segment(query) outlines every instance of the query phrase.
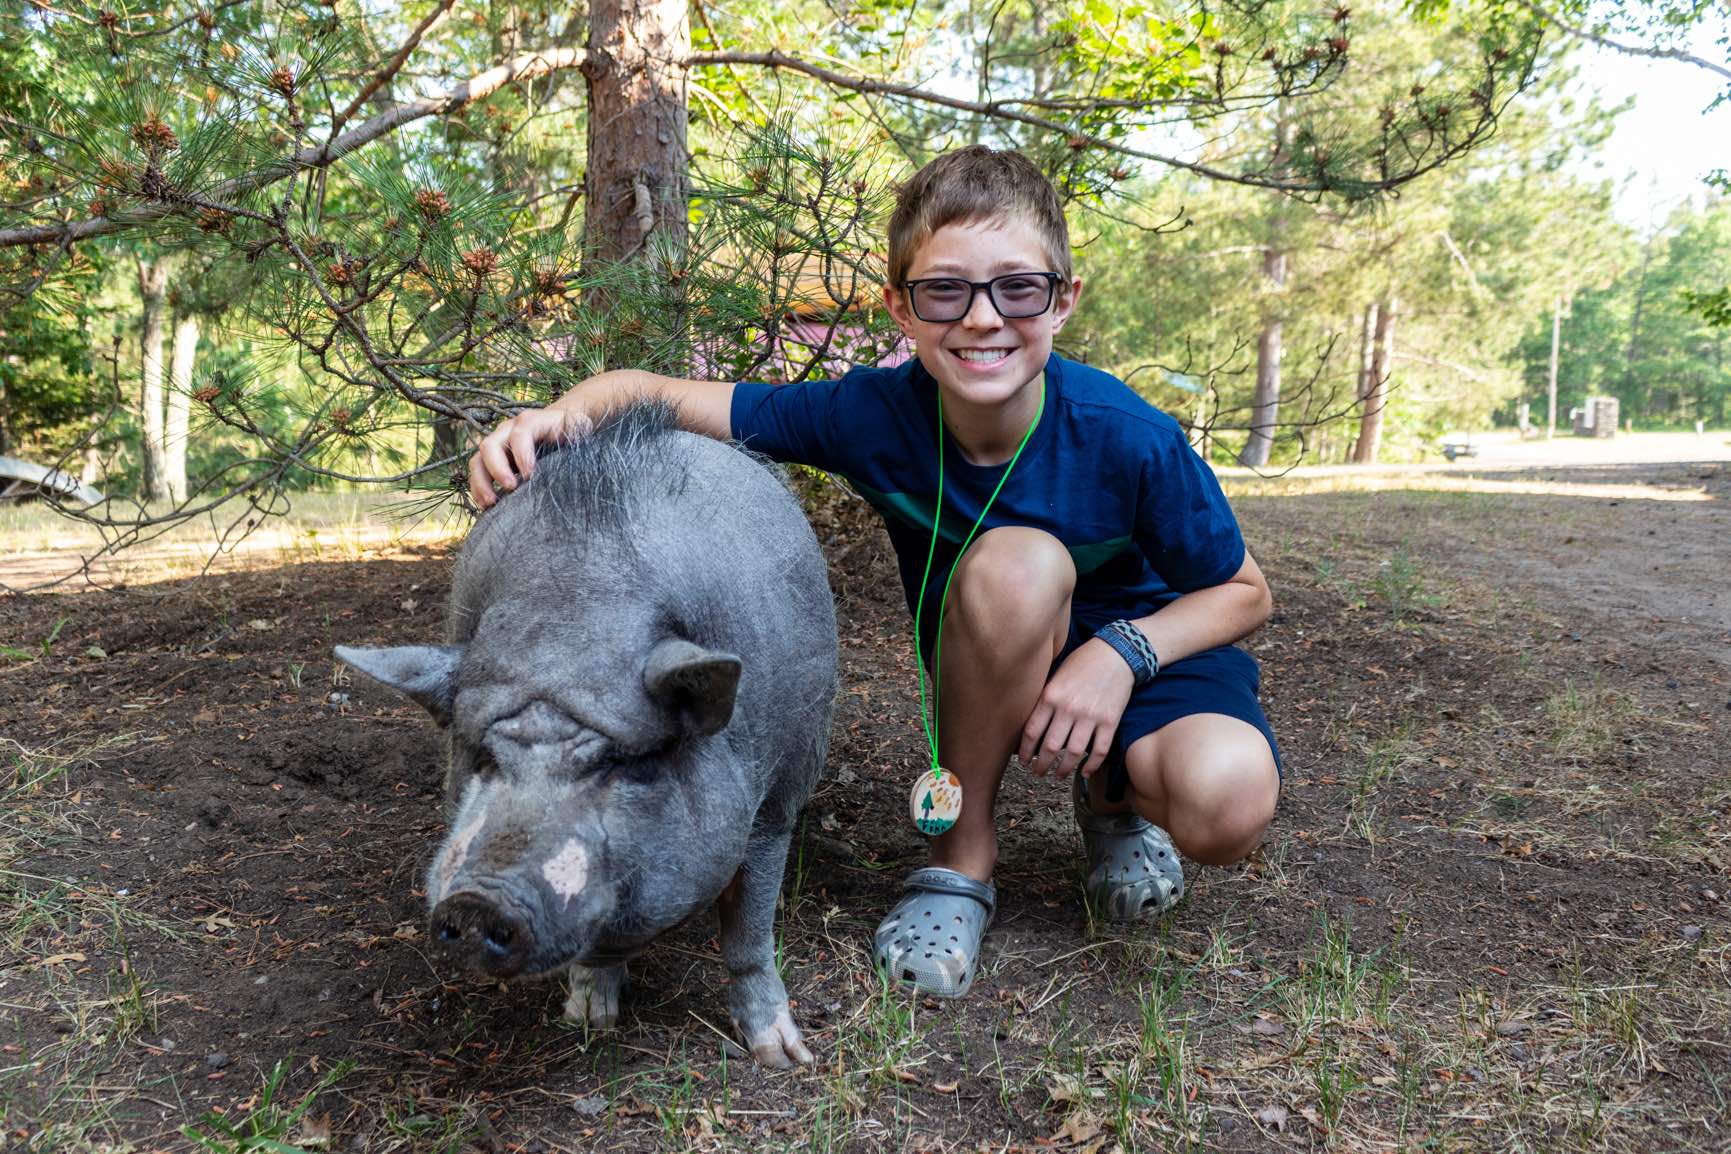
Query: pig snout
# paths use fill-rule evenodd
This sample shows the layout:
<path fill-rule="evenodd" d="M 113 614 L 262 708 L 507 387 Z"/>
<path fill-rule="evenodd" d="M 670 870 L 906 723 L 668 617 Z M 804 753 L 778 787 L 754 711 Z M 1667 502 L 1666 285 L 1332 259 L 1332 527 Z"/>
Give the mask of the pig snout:
<path fill-rule="evenodd" d="M 473 892 L 460 892 L 448 896 L 435 907 L 431 915 L 432 935 L 448 958 L 468 970 L 499 978 L 511 978 L 521 973 L 534 950 L 535 941 L 529 920 L 505 909 L 485 895 Z"/>

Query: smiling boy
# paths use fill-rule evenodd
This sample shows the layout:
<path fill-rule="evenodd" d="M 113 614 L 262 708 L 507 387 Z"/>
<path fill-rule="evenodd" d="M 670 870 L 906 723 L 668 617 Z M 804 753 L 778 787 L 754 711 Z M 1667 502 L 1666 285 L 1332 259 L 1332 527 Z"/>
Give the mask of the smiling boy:
<path fill-rule="evenodd" d="M 532 469 L 535 444 L 582 433 L 605 412 L 642 395 L 672 402 L 686 428 L 842 476 L 878 510 L 892 539 L 925 667 L 937 667 L 938 760 L 963 783 L 963 810 L 875 933 L 874 960 L 898 982 L 940 996 L 964 995 L 977 973 L 982 938 L 996 907 L 994 801 L 1012 755 L 1037 776 L 1074 777 L 1073 803 L 1088 859 L 1088 897 L 1107 918 L 1126 921 L 1167 911 L 1184 891 L 1180 854 L 1211 865 L 1239 861 L 1259 844 L 1279 797 L 1276 742 L 1256 698 L 1260 679 L 1254 660 L 1231 644 L 1267 620 L 1271 595 L 1213 475 L 1190 447 L 1181 428 L 1110 375 L 1052 354 L 1052 343 L 1081 298 L 1060 203 L 1049 181 L 1022 155 L 974 146 L 934 159 L 901 188 L 890 226 L 886 308 L 917 350 L 915 359 L 894 368 L 859 367 L 841 379 L 782 386 L 685 380 L 626 370 L 592 377 L 546 409 L 523 412 L 488 434 L 471 463 L 471 493 L 484 509 Z M 976 537 L 958 558 L 968 528 L 989 504 Z"/>

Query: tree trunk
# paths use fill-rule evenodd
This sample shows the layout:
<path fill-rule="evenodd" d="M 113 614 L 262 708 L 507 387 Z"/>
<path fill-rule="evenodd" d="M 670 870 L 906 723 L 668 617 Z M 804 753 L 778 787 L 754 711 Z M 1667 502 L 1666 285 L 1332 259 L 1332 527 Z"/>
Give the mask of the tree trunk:
<path fill-rule="evenodd" d="M 1639 339 L 1655 236 L 1650 235 L 1643 247 L 1642 260 L 1631 317 L 1629 338 L 1626 352 L 1624 376 L 1627 399 L 1633 400 L 1637 392 L 1637 385 L 1642 385 L 1640 391 L 1643 418 L 1652 411 L 1653 382 L 1638 382 L 1636 368 L 1639 351 Z"/>
<path fill-rule="evenodd" d="M 588 85 L 584 244 L 585 260 L 614 261 L 638 256 L 653 232 L 659 231 L 681 249 L 686 239 L 689 187 L 687 141 L 687 70 L 679 63 L 691 52 L 687 0 L 593 0 L 589 9 L 586 75 Z M 593 290 L 586 290 L 586 303 L 606 309 L 606 302 Z"/>
<path fill-rule="evenodd" d="M 1353 450 L 1352 461 L 1359 464 L 1374 464 L 1377 458 L 1392 364 L 1395 322 L 1398 306 L 1397 301 L 1392 295 L 1375 305 L 1376 316 L 1371 366 L 1367 392 L 1363 399 L 1359 433 Z"/>
<path fill-rule="evenodd" d="M 188 491 L 186 466 L 192 379 L 200 327 L 197 318 L 189 313 L 176 318 L 164 434 L 165 487 L 171 500 L 177 504 L 184 502 Z"/>
<path fill-rule="evenodd" d="M 1268 230 L 1268 241 L 1263 256 L 1264 279 L 1256 381 L 1252 401 L 1251 432 L 1238 458 L 1240 464 L 1259 469 L 1268 463 L 1278 414 L 1281 384 L 1280 373 L 1285 286 L 1288 268 L 1284 206 L 1277 203 L 1272 207 Z M 1271 171 L 1283 174 L 1288 164 L 1292 126 L 1284 100 L 1276 109 Z"/>
<path fill-rule="evenodd" d="M 99 449 L 93 441 L 86 446 L 83 455 L 83 461 L 80 474 L 80 482 L 87 486 L 95 487 L 102 474 L 102 465 Z"/>
<path fill-rule="evenodd" d="M 1361 355 L 1355 396 L 1361 401 L 1369 394 L 1374 377 L 1373 373 L 1374 337 L 1378 315 L 1378 304 L 1374 302 L 1367 306 L 1362 317 L 1361 330 Z"/>
<path fill-rule="evenodd" d="M 139 263 L 139 279 L 142 302 L 141 369 L 142 381 L 140 407 L 141 425 L 142 495 L 146 501 L 164 500 L 169 496 L 166 484 L 164 449 L 163 380 L 163 344 L 167 309 L 166 292 L 169 268 L 167 258 L 159 257 L 153 261 Z"/>
<path fill-rule="evenodd" d="M 1269 298 L 1265 304 L 1261 331 L 1258 340 L 1258 360 L 1249 439 L 1238 457 L 1240 464 L 1257 469 L 1268 463 L 1278 412 L 1281 386 L 1282 308 L 1278 295 L 1285 285 L 1287 269 L 1287 254 L 1272 247 L 1265 252 L 1263 270 Z"/>
<path fill-rule="evenodd" d="M 1362 419 L 1363 405 L 1371 391 L 1374 378 L 1374 355 L 1375 341 L 1374 337 L 1378 314 L 1378 302 L 1373 302 L 1364 309 L 1361 320 L 1360 362 L 1354 395 Z M 1358 439 L 1356 434 L 1348 439 L 1343 461 L 1348 462 L 1356 460 L 1356 450 Z"/>
<path fill-rule="evenodd" d="M 435 415 L 431 418 L 432 442 L 428 455 L 422 463 L 426 467 L 462 453 L 465 446 L 466 425 L 451 418 Z M 454 474 L 460 474 L 464 465 L 460 460 L 450 466 Z"/>
<path fill-rule="evenodd" d="M 1559 295 L 1555 302 L 1553 314 L 1553 328 L 1548 375 L 1548 394 L 1546 440 L 1553 439 L 1555 435 L 1557 407 L 1557 397 L 1562 299 Z"/>

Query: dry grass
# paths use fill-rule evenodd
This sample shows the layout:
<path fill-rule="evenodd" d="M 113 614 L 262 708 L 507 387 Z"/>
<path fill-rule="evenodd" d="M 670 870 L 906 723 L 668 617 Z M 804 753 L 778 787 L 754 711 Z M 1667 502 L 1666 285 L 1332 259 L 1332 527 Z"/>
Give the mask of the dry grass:
<path fill-rule="evenodd" d="M 100 584 L 151 584 L 210 572 L 268 568 L 305 562 L 351 561 L 398 556 L 406 549 L 451 544 L 468 531 L 468 517 L 449 503 L 430 509 L 427 494 L 298 493 L 286 515 L 258 520 L 238 501 L 114 555 L 100 557 L 91 566 L 91 579 Z M 65 519 L 37 504 L 0 503 L 0 589 L 30 589 L 77 575 L 84 558 L 97 556 L 104 542 L 97 530 Z M 73 590 L 85 586 L 79 576 L 58 587 Z"/>

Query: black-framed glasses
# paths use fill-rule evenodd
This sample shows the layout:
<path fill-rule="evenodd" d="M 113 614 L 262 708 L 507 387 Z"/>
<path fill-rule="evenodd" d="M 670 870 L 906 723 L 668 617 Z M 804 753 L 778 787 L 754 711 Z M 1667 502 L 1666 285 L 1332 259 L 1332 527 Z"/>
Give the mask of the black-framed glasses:
<path fill-rule="evenodd" d="M 1054 272 L 1019 272 L 1000 276 L 985 282 L 975 282 L 953 277 L 935 277 L 904 281 L 902 287 L 908 292 L 911 307 L 917 318 L 928 323 L 947 323 L 960 320 L 970 311 L 977 292 L 985 291 L 993 306 L 1004 319 L 1024 319 L 1042 315 L 1051 308 L 1063 278 Z"/>

